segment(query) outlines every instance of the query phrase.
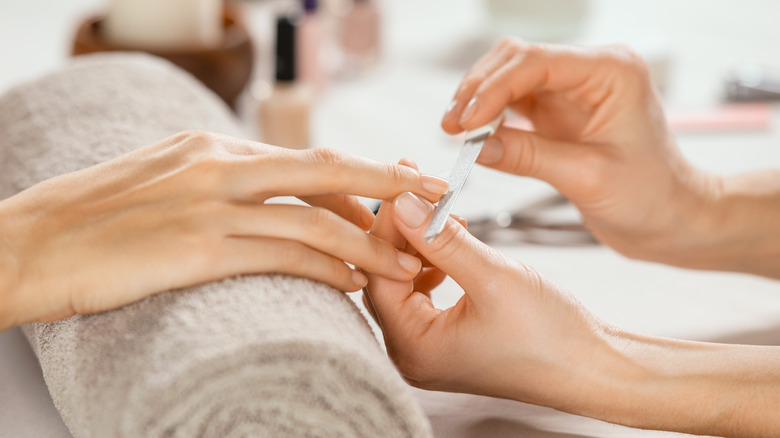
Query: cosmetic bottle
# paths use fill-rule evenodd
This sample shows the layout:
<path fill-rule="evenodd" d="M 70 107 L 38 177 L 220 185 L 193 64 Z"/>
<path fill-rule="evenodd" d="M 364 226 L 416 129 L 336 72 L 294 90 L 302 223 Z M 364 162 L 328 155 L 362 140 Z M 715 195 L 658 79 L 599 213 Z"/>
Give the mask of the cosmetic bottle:
<path fill-rule="evenodd" d="M 261 138 L 263 142 L 274 145 L 298 149 L 309 148 L 310 138 L 310 117 L 312 102 L 312 95 L 311 88 L 304 82 L 299 80 L 297 71 L 296 42 L 297 28 L 301 18 L 297 15 L 278 17 L 276 25 L 275 62 L 275 80 L 271 91 L 267 97 L 260 102 L 260 107 L 258 112 Z"/>
<path fill-rule="evenodd" d="M 302 7 L 303 13 L 302 18 L 297 28 L 297 57 L 299 77 L 303 81 L 311 85 L 316 92 L 320 92 L 325 87 L 325 76 L 323 70 L 323 63 L 321 57 L 323 53 L 323 47 L 325 43 L 324 24 L 319 9 L 319 4 L 318 0 L 302 0 Z"/>
<path fill-rule="evenodd" d="M 380 57 L 381 29 L 380 10 L 376 0 L 348 0 L 347 6 L 343 12 L 340 27 L 340 43 L 343 59 L 342 72 L 344 76 L 351 76 L 371 68 L 377 64 Z"/>

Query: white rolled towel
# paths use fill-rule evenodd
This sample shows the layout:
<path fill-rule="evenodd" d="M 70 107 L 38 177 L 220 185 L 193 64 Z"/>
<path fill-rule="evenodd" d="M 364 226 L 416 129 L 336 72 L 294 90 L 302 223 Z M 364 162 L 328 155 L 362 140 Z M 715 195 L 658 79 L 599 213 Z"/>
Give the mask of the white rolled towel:
<path fill-rule="evenodd" d="M 38 358 L 55 404 L 74 437 L 429 437 L 431 433 L 427 419 L 372 334 L 368 324 L 351 301 L 340 292 L 314 281 L 278 275 L 240 277 L 184 290 L 163 293 L 118 310 L 45 324 L 31 324 L 24 329 Z M 164 61 L 138 54 L 84 56 L 59 72 L 9 90 L 0 100 L 0 195 L 6 197 L 50 177 L 99 163 L 185 129 L 203 129 L 241 136 L 240 128 L 224 104 L 195 80 Z"/>

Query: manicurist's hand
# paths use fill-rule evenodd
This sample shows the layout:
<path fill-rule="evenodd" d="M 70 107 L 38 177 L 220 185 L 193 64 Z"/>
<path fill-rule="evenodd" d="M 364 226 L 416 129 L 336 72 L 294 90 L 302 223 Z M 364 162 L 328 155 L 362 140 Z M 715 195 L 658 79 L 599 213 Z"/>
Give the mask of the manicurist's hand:
<path fill-rule="evenodd" d="M 331 150 L 295 151 L 204 132 L 187 132 L 164 140 L 102 164 L 48 180 L 0 202 L 0 328 L 32 321 L 54 320 L 72 315 L 113 309 L 158 292 L 244 274 L 276 272 L 302 276 L 321 281 L 343 291 L 356 291 L 365 285 L 365 276 L 349 267 L 346 262 L 396 280 L 410 280 L 419 271 L 419 259 L 397 251 L 392 245 L 366 233 L 373 223 L 373 214 L 352 195 L 385 199 L 410 190 L 434 202 L 447 190 L 447 182 L 406 167 L 376 162 Z M 282 195 L 299 197 L 312 206 L 269 204 L 264 201 Z"/>
<path fill-rule="evenodd" d="M 544 404 L 547 399 L 562 390 L 555 381 L 577 371 L 576 358 L 586 354 L 604 326 L 567 293 L 529 267 L 511 260 L 472 237 L 462 225 L 450 218 L 443 232 L 430 244 L 425 241 L 424 233 L 433 211 L 433 205 L 407 192 L 391 202 L 384 202 L 370 233 L 430 262 L 413 281 L 396 280 L 369 274 L 369 282 L 365 290 L 366 304 L 383 330 L 388 352 L 404 377 L 414 385 L 427 389 L 473 393 L 512 398 Z M 434 308 L 429 295 L 443 278 L 442 272 L 448 274 L 466 291 L 454 307 L 444 310 Z"/>
<path fill-rule="evenodd" d="M 533 124 L 533 131 L 503 127 L 486 143 L 478 163 L 507 172 L 534 177 L 550 183 L 579 208 L 588 227 L 600 241 L 629 256 L 686 265 L 701 261 L 701 254 L 694 256 L 710 238 L 717 216 L 709 211 L 722 193 L 722 180 L 697 169 L 684 159 L 666 122 L 661 105 L 642 59 L 627 49 L 618 47 L 584 48 L 529 44 L 508 38 L 497 45 L 473 66 L 465 76 L 441 124 L 449 134 L 478 127 L 508 108 L 526 117 Z"/>
<path fill-rule="evenodd" d="M 369 273 L 364 297 L 368 308 L 382 329 L 388 353 L 408 382 L 424 389 L 473 393 L 528 402 L 630 426 L 729 437 L 775 437 L 780 426 L 777 408 L 780 403 L 780 347 L 721 345 L 642 336 L 620 330 L 596 318 L 572 296 L 531 268 L 510 259 L 472 237 L 461 225 L 451 218 L 442 233 L 430 244 L 423 238 L 434 207 L 428 202 L 408 193 L 382 205 L 371 233 L 394 244 L 398 248 L 421 257 L 429 263 L 414 280 L 400 281 Z M 430 299 L 431 290 L 443 279 L 443 273 L 452 277 L 465 293 L 452 308 L 436 309 Z"/>

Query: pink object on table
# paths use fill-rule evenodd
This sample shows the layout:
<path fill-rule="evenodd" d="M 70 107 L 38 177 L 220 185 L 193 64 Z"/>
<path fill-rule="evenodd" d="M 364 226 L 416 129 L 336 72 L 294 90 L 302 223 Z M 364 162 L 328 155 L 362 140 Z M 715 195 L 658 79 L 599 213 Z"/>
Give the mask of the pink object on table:
<path fill-rule="evenodd" d="M 672 130 L 677 133 L 701 132 L 750 131 L 758 131 L 770 129 L 773 111 L 771 105 L 767 103 L 744 103 L 742 104 L 729 104 L 712 108 L 693 110 L 671 110 L 667 112 L 667 120 Z"/>

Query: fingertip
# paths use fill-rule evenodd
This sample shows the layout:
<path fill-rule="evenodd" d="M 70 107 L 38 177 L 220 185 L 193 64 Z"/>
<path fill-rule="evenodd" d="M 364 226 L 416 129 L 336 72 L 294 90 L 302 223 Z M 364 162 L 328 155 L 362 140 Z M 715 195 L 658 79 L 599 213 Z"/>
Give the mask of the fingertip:
<path fill-rule="evenodd" d="M 452 134 L 456 134 L 462 131 L 459 122 L 464 106 L 456 97 L 448 106 L 442 119 L 441 125 L 445 132 Z"/>
<path fill-rule="evenodd" d="M 400 159 L 398 164 L 408 167 L 409 167 L 415 170 L 419 171 L 419 168 L 415 161 L 409 158 L 403 157 L 405 158 Z"/>
<path fill-rule="evenodd" d="M 480 107 L 480 101 L 474 96 L 469 102 L 463 112 L 459 120 L 459 124 L 464 127 L 469 126 L 479 111 Z"/>
<path fill-rule="evenodd" d="M 427 201 L 419 198 L 411 193 L 405 192 L 398 196 L 394 202 L 394 209 L 397 216 L 404 225 L 409 228 L 414 229 L 420 228 L 427 220 L 433 210 L 433 205 Z"/>
<path fill-rule="evenodd" d="M 371 229 L 375 221 L 375 216 L 371 209 L 363 205 L 360 210 L 359 225 L 363 230 L 367 231 Z"/>
<path fill-rule="evenodd" d="M 354 289 L 350 290 L 352 292 L 360 290 L 368 284 L 368 280 L 366 276 L 362 273 L 356 270 L 352 270 L 352 281 Z"/>

